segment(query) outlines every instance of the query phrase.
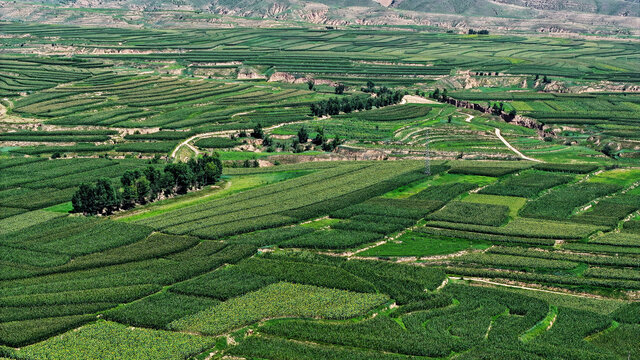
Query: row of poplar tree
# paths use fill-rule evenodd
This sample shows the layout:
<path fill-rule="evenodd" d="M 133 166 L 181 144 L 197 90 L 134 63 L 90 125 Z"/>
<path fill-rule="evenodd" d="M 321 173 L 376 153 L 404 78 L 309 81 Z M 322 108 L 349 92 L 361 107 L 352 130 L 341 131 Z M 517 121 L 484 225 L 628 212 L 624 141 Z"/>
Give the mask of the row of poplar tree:
<path fill-rule="evenodd" d="M 91 214 L 110 214 L 118 210 L 131 208 L 139 204 L 143 204 L 176 194 L 183 194 L 191 190 L 214 184 L 219 180 L 222 173 L 222 163 L 217 156 L 205 155 L 197 159 L 192 159 L 185 163 L 166 164 L 162 170 L 157 167 L 150 166 L 143 170 L 129 170 L 125 172 L 118 183 L 114 184 L 111 179 L 101 178 L 95 183 L 86 183 L 81 185 L 72 197 L 73 211 L 78 213 Z"/>
<path fill-rule="evenodd" d="M 357 95 L 339 98 L 332 98 L 311 104 L 310 108 L 312 115 L 319 117 L 327 115 L 337 115 L 340 113 L 349 113 L 353 111 L 370 110 L 375 107 L 379 108 L 390 105 L 394 105 L 400 103 L 403 97 L 406 93 L 403 91 L 394 91 L 382 86 L 380 89 L 370 91 L 377 95 L 374 97 L 365 97 Z"/>

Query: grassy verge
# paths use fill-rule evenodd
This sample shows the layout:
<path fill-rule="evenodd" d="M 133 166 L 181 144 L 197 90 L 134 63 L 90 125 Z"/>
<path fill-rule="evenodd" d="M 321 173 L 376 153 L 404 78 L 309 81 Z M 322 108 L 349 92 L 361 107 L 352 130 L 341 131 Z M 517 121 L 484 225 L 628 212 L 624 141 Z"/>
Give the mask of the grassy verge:
<path fill-rule="evenodd" d="M 522 335 L 520 336 L 520 340 L 525 343 L 529 342 L 546 331 L 550 328 L 557 317 L 558 313 L 558 307 L 551 305 L 549 311 L 545 318 L 543 319 Z"/>

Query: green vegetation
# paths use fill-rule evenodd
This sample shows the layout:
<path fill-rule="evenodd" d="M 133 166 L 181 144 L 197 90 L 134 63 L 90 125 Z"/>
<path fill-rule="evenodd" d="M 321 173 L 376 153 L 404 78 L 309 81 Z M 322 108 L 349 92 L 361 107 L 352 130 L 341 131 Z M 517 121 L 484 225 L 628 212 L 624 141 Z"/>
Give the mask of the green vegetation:
<path fill-rule="evenodd" d="M 217 301 L 210 299 L 177 294 L 168 292 L 164 292 L 147 297 L 140 300 L 109 311 L 104 314 L 107 319 L 130 325 L 163 329 L 171 322 L 182 317 L 193 314 L 217 304 Z"/>
<path fill-rule="evenodd" d="M 218 158 L 205 155 L 204 157 L 190 160 L 187 164 L 168 164 L 162 171 L 150 166 L 142 172 L 138 171 L 126 171 L 120 179 L 121 187 L 113 186 L 107 177 L 99 179 L 96 184 L 82 184 L 72 197 L 73 211 L 86 214 L 94 214 L 103 213 L 110 214 L 121 207 L 128 208 L 132 207 L 139 203 L 143 204 L 148 202 L 152 202 L 162 195 L 169 196 L 176 193 L 182 194 L 193 188 L 197 188 L 215 184 L 219 179 L 222 173 L 222 163 Z"/>
<path fill-rule="evenodd" d="M 486 187 L 479 192 L 482 194 L 500 195 L 509 196 L 514 196 L 532 198 L 536 197 L 541 191 L 570 182 L 574 178 L 569 175 L 548 174 L 532 171 L 530 172 L 524 172 L 515 176 L 508 177 L 502 182 Z"/>
<path fill-rule="evenodd" d="M 509 207 L 502 205 L 497 205 L 481 203 L 463 202 L 450 202 L 445 207 L 427 217 L 432 220 L 448 221 L 458 223 L 465 223 L 481 225 L 499 226 L 505 223 L 508 219 Z"/>
<path fill-rule="evenodd" d="M 414 256 L 418 257 L 429 256 L 443 255 L 471 249 L 485 249 L 491 246 L 486 243 L 480 241 L 443 237 L 445 236 L 432 236 L 415 232 L 408 232 L 395 240 L 359 253 L 362 256 L 389 257 L 397 257 Z"/>
<path fill-rule="evenodd" d="M 615 192 L 621 190 L 620 186 L 614 184 L 598 183 L 590 183 L 584 182 L 568 186 L 565 188 L 553 190 L 537 199 L 530 202 L 520 211 L 520 215 L 527 217 L 558 220 L 566 219 L 573 213 L 575 208 L 579 206 L 588 204 L 589 202 L 598 198 Z"/>
<path fill-rule="evenodd" d="M 240 144 L 239 142 L 233 139 L 223 138 L 205 138 L 207 139 L 198 140 L 195 144 L 196 146 L 206 148 L 215 148 L 213 149 L 222 148 L 231 148 L 236 146 Z"/>
<path fill-rule="evenodd" d="M 99 321 L 98 323 L 85 326 L 76 331 L 72 331 L 62 336 L 52 338 L 44 342 L 26 347 L 21 351 L 25 356 L 42 359 L 85 358 L 120 359 L 124 358 L 141 360 L 185 358 L 198 353 L 211 346 L 215 343 L 214 339 L 178 333 L 173 333 L 143 329 L 135 329 L 112 322 Z M 155 347 L 151 344 L 163 344 Z"/>
<path fill-rule="evenodd" d="M 335 319 L 344 319 L 362 315 L 370 309 L 386 302 L 388 298 L 384 295 L 360 294 L 339 290 L 324 289 L 306 285 L 299 285 L 284 283 L 277 283 L 241 297 L 232 299 L 210 309 L 171 323 L 169 328 L 191 331 L 195 331 L 205 334 L 216 334 L 258 321 L 265 318 L 294 316 L 299 317 L 321 317 Z"/>

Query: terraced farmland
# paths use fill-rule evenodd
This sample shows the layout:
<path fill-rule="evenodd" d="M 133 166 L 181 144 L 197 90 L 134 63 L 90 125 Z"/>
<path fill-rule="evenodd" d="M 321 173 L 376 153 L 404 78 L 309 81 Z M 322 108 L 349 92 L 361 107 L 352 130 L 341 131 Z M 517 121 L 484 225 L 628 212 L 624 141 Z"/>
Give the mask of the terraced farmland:
<path fill-rule="evenodd" d="M 543 358 L 560 352 L 563 358 L 616 358 L 617 354 L 595 339 L 614 331 L 628 338 L 638 325 L 617 315 L 628 303 L 620 299 L 593 299 L 566 295 L 559 290 L 613 297 L 639 290 L 637 236 L 630 230 L 616 230 L 628 217 L 622 213 L 616 222 L 593 223 L 584 219 L 599 206 L 584 211 L 576 201 L 573 216 L 552 220 L 529 217 L 527 208 L 539 202 L 554 204 L 548 194 L 571 192 L 574 185 L 617 182 L 619 189 L 634 188 L 627 171 L 562 174 L 529 169 L 522 164 L 505 175 L 459 175 L 480 171 L 480 163 L 455 162 L 434 166 L 432 176 L 421 174 L 421 161 L 319 163 L 311 173 L 305 165 L 290 166 L 280 171 L 303 171 L 302 176 L 229 195 L 156 211 L 142 218 L 136 208 L 110 219 L 92 219 L 39 210 L 6 217 L 2 223 L 2 290 L 0 296 L 0 342 L 21 350 L 3 349 L 11 358 L 63 358 L 75 350 L 89 358 L 105 351 L 104 334 L 133 348 L 113 347 L 111 358 L 127 357 L 140 340 L 157 345 L 135 354 L 136 358 L 183 358 L 202 352 L 246 356 L 294 356 L 356 358 L 417 356 L 446 357 L 462 351 L 473 357 L 498 351 Z M 521 181 L 532 183 L 517 207 L 507 196 L 468 194 L 484 182 L 483 193 L 502 192 Z M 507 286 L 516 283 L 525 288 L 534 283 L 553 290 L 549 293 L 519 290 Z M 506 286 L 478 287 L 484 280 Z M 254 174 L 270 174 L 273 169 L 255 169 Z M 35 166 L 42 162 L 23 162 L 22 167 Z M 575 323 L 583 323 L 584 329 L 575 332 Z M 608 199 L 609 193 L 589 193 L 594 195 Z M 405 259 L 401 263 L 373 259 Z M 473 217 L 474 211 L 493 215 Z M 84 348 L 96 341 L 91 353 Z M 545 329 L 536 324 L 552 321 Z M 496 337 L 510 341 L 491 342 Z"/>

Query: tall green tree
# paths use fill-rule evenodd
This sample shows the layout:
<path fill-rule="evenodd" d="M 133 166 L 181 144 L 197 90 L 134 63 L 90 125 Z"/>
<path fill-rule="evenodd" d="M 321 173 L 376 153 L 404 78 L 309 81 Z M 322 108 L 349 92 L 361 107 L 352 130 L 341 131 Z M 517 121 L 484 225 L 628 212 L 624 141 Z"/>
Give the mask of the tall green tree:
<path fill-rule="evenodd" d="M 317 128 L 317 133 L 315 137 L 312 142 L 316 145 L 322 145 L 325 141 L 326 143 L 326 136 L 325 138 L 324 128 Z"/>
<path fill-rule="evenodd" d="M 96 204 L 97 208 L 109 214 L 119 207 L 120 203 L 120 200 L 115 188 L 113 186 L 110 179 L 106 178 L 102 178 L 97 181 L 95 189 Z"/>
<path fill-rule="evenodd" d="M 151 184 L 149 180 L 145 176 L 141 176 L 141 177 L 137 179 L 135 185 L 137 197 L 137 202 L 141 204 L 145 204 L 150 196 L 151 190 Z"/>
<path fill-rule="evenodd" d="M 161 171 L 149 165 L 144 171 L 144 176 L 149 180 L 150 184 L 150 192 L 149 197 L 150 201 L 155 201 L 162 192 L 164 188 L 162 181 L 163 175 Z"/>
<path fill-rule="evenodd" d="M 95 190 L 95 186 L 96 185 L 92 184 L 85 183 L 80 185 L 78 189 L 74 194 L 72 198 L 73 211 L 75 212 L 89 214 L 95 214 L 97 211 L 96 207 Z"/>
<path fill-rule="evenodd" d="M 302 126 L 297 133 L 298 141 L 303 144 L 307 142 L 309 138 L 309 135 L 307 130 L 305 126 Z"/>
<path fill-rule="evenodd" d="M 261 123 L 257 123 L 253 130 L 253 131 L 251 134 L 251 136 L 257 139 L 262 139 L 264 136 L 264 132 Z"/>
<path fill-rule="evenodd" d="M 171 174 L 171 180 L 170 182 L 173 186 L 178 194 L 185 194 L 194 184 L 196 182 L 195 175 L 189 165 L 185 163 L 168 164 L 164 170 L 166 174 Z"/>

